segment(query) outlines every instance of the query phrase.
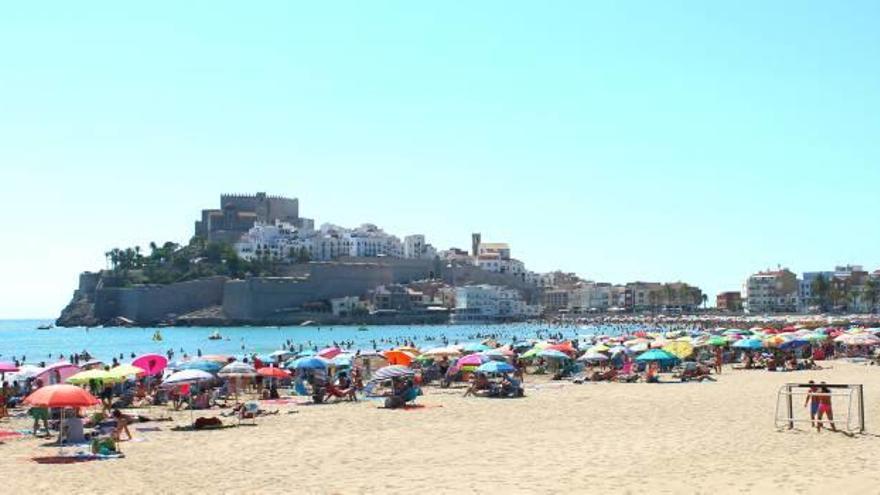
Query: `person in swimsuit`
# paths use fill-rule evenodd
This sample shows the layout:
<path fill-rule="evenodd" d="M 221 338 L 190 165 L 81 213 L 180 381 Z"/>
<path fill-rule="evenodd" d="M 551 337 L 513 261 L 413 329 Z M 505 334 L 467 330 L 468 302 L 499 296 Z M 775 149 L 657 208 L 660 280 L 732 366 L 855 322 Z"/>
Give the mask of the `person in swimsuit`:
<path fill-rule="evenodd" d="M 811 425 L 818 428 L 816 418 L 821 400 L 819 396 L 816 395 L 819 391 L 812 379 L 807 383 L 811 385 L 806 396 L 804 406 L 810 405 L 810 411 Z"/>
<path fill-rule="evenodd" d="M 825 384 L 825 382 L 821 382 L 820 392 L 819 397 L 820 401 L 817 410 L 816 420 L 817 422 L 817 431 L 820 431 L 822 424 L 823 416 L 827 418 L 830 424 L 831 431 L 837 432 L 834 422 L 831 400 L 831 390 Z"/>

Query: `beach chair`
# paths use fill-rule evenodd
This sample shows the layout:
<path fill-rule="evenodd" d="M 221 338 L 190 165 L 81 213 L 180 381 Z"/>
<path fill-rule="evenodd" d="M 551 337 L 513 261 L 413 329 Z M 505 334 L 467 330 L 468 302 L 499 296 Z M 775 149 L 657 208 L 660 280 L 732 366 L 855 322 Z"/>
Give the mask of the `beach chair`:
<path fill-rule="evenodd" d="M 259 404 L 255 401 L 249 401 L 244 404 L 239 414 L 239 425 L 243 421 L 249 419 L 251 420 L 252 424 L 256 425 L 256 418 L 260 411 Z"/>

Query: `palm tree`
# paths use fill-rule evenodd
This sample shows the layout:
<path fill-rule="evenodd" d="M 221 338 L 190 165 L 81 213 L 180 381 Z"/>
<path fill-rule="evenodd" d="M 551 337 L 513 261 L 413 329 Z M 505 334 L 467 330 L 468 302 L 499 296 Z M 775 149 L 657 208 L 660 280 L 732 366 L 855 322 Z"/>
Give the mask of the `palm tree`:
<path fill-rule="evenodd" d="M 829 286 L 828 282 L 822 274 L 821 274 L 812 281 L 811 287 L 813 295 L 813 300 L 814 304 L 818 305 L 823 312 L 827 310 L 829 294 Z"/>
<path fill-rule="evenodd" d="M 701 296 L 702 304 L 704 309 L 707 309 L 708 299 L 708 295 L 707 295 L 703 293 Z"/>
<path fill-rule="evenodd" d="M 873 278 L 869 278 L 865 285 L 865 297 L 870 305 L 867 312 L 873 313 L 875 309 L 877 302 L 878 296 L 880 296 L 880 280 Z"/>

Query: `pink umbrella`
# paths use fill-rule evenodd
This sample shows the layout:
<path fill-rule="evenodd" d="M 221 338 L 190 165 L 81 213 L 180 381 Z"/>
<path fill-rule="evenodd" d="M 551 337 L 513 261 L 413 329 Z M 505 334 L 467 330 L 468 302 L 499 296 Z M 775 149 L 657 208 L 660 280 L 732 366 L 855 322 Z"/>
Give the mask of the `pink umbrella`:
<path fill-rule="evenodd" d="M 318 356 L 327 359 L 331 359 L 335 357 L 343 351 L 337 347 L 329 347 L 324 349 L 323 349 L 317 353 Z"/>
<path fill-rule="evenodd" d="M 0 373 L 11 373 L 16 372 L 18 371 L 18 367 L 16 367 L 13 363 L 5 362 L 0 362 Z"/>
<path fill-rule="evenodd" d="M 144 369 L 146 376 L 154 376 L 160 374 L 167 366 L 167 358 L 158 354 L 146 354 L 136 358 L 131 365 Z"/>
<path fill-rule="evenodd" d="M 470 354 L 459 359 L 456 364 L 459 366 L 478 366 L 488 361 L 490 359 L 486 356 L 481 354 Z"/>
<path fill-rule="evenodd" d="M 36 379 L 40 379 L 45 382 L 50 379 L 50 377 L 56 376 L 58 384 L 63 383 L 68 378 L 81 371 L 79 367 L 66 361 L 60 361 L 44 368 L 35 377 Z"/>

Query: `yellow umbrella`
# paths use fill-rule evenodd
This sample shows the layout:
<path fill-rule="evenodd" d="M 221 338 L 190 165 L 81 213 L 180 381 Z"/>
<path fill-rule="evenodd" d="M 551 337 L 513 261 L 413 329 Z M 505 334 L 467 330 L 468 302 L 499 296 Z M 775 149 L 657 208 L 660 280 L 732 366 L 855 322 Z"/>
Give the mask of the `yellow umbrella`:
<path fill-rule="evenodd" d="M 128 364 L 123 364 L 116 367 L 112 368 L 107 372 L 113 377 L 115 377 L 121 380 L 129 376 L 135 375 L 139 375 L 145 373 L 145 370 L 139 367 Z"/>
<path fill-rule="evenodd" d="M 676 356 L 681 359 L 685 359 L 693 353 L 694 348 L 690 343 L 681 341 L 674 341 L 670 342 L 663 347 L 663 351 L 664 350 Z"/>
<path fill-rule="evenodd" d="M 66 380 L 68 383 L 75 384 L 86 384 L 93 380 L 105 382 L 111 382 L 120 381 L 121 377 L 117 377 L 102 369 L 93 369 L 80 372 L 73 375 Z"/>
<path fill-rule="evenodd" d="M 600 343 L 592 347 L 587 351 L 590 352 L 596 352 L 600 353 L 602 352 L 606 352 L 610 350 L 610 348 L 604 344 Z"/>

